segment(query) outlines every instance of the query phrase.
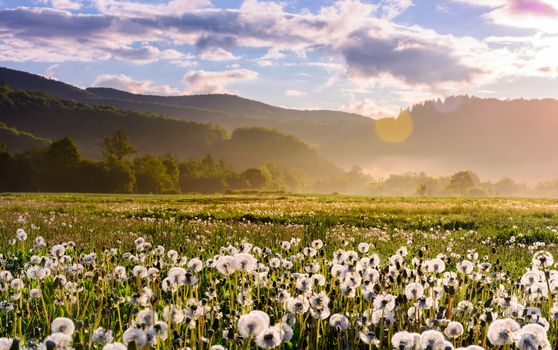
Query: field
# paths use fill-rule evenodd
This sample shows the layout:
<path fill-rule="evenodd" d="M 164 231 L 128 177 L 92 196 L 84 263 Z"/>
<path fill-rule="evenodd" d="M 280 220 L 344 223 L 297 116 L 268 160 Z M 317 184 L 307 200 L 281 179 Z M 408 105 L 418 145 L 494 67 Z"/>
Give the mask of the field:
<path fill-rule="evenodd" d="M 487 348 L 549 349 L 558 339 L 558 309 L 554 304 L 558 283 L 552 256 L 556 256 L 558 237 L 558 200 L 535 199 L 419 198 L 379 198 L 334 196 L 266 194 L 259 195 L 169 196 L 48 194 L 7 194 L 0 197 L 0 338 L 0 350 L 12 346 L 54 348 L 149 348 L 236 349 L 263 348 L 416 349 Z"/>

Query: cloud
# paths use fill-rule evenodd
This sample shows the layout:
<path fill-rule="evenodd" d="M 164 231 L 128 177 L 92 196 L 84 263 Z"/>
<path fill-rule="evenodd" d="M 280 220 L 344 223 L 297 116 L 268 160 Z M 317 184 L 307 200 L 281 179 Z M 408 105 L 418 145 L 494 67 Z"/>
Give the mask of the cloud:
<path fill-rule="evenodd" d="M 200 70 L 188 72 L 183 78 L 182 80 L 188 87 L 187 93 L 194 94 L 230 93 L 226 86 L 241 81 L 253 79 L 257 77 L 258 73 L 254 71 L 243 69 L 234 69 L 236 70 L 216 71 L 212 71 Z"/>
<path fill-rule="evenodd" d="M 395 78 L 401 86 L 427 85 L 434 90 L 445 84 L 476 84 L 479 77 L 492 78 L 510 72 L 515 64 L 525 64 L 527 54 L 508 47 L 495 51 L 491 43 L 469 37 L 442 35 L 417 25 L 396 24 L 393 19 L 414 4 L 409 0 L 383 0 L 373 3 L 356 0 L 340 0 L 311 12 L 290 13 L 283 2 L 247 0 L 237 9 L 213 8 L 209 0 L 182 1 L 177 0 L 154 3 L 118 0 L 95 0 L 96 13 L 85 12 L 81 13 L 41 8 L 23 8 L 0 10 L 0 60 L 61 62 L 68 61 L 94 61 L 115 59 L 140 64 L 166 60 L 179 66 L 188 67 L 196 64 L 196 59 L 182 52 L 185 46 L 190 46 L 201 60 L 224 61 L 234 60 L 268 66 L 278 59 L 297 64 L 324 62 L 337 68 L 328 71 L 327 87 L 341 80 L 348 80 L 358 85 L 375 84 L 377 80 Z M 234 56 L 238 48 L 266 50 L 264 54 L 257 59 Z M 206 90 L 223 88 L 224 85 L 207 82 Z M 494 16 L 505 8 L 498 8 L 493 11 L 489 8 L 487 15 Z M 459 0 L 479 4 L 488 2 L 481 0 Z"/>
<path fill-rule="evenodd" d="M 299 97 L 307 95 L 307 93 L 299 90 L 287 90 L 286 92 L 285 90 L 285 95 L 291 97 Z"/>
<path fill-rule="evenodd" d="M 95 7 L 101 12 L 105 14 L 130 17 L 139 16 L 174 16 L 179 15 L 196 10 L 204 8 L 211 8 L 211 0 L 171 0 L 165 3 L 153 4 L 138 1 L 124 0 L 93 0 Z"/>
<path fill-rule="evenodd" d="M 94 87 L 103 87 L 112 88 L 137 94 L 147 94 L 170 95 L 175 95 L 181 92 L 167 85 L 155 85 L 151 80 L 136 80 L 126 75 L 118 74 L 120 75 L 103 74 L 96 78 L 92 85 Z"/>
<path fill-rule="evenodd" d="M 341 51 L 347 63 L 349 75 L 355 76 L 376 77 L 386 73 L 402 80 L 409 84 L 434 84 L 449 81 L 471 81 L 474 75 L 481 73 L 480 69 L 469 67 L 463 64 L 449 52 L 447 47 L 439 46 L 432 43 L 422 42 L 403 37 L 393 37 L 384 39 L 370 36 L 366 33 L 360 32 L 352 35 L 349 41 L 341 47 Z"/>
<path fill-rule="evenodd" d="M 46 69 L 45 74 L 44 76 L 50 79 L 57 79 L 57 71 L 60 66 L 59 64 L 55 64 L 51 65 Z"/>
<path fill-rule="evenodd" d="M 396 116 L 398 111 L 400 110 L 400 107 L 394 104 L 388 103 L 379 103 L 368 98 L 358 100 L 354 100 L 347 104 L 341 105 L 341 110 L 349 113 L 353 113 L 372 118 L 380 118 Z"/>
<path fill-rule="evenodd" d="M 219 47 L 211 47 L 202 51 L 200 55 L 200 58 L 204 60 L 215 61 L 225 61 L 236 60 L 241 59 L 230 52 L 223 49 Z"/>
<path fill-rule="evenodd" d="M 56 9 L 67 10 L 77 10 L 81 8 L 82 6 L 79 0 L 41 0 L 41 3 L 47 3 L 51 6 Z"/>

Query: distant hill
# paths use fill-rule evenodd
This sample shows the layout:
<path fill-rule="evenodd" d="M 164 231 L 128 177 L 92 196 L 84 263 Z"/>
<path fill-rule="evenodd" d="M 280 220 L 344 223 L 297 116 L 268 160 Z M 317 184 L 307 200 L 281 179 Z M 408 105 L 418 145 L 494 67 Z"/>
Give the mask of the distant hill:
<path fill-rule="evenodd" d="M 343 153 L 344 149 L 328 146 L 346 142 L 344 138 L 354 131 L 363 128 L 372 130 L 373 126 L 371 119 L 355 114 L 323 110 L 298 110 L 281 108 L 236 96 L 223 94 L 180 96 L 159 96 L 134 94 L 110 88 L 93 88 L 81 89 L 61 82 L 25 72 L 0 67 L 0 80 L 17 89 L 47 92 L 58 98 L 73 100 L 92 105 L 110 106 L 121 109 L 168 115 L 176 119 L 218 124 L 230 132 L 239 127 L 256 126 L 275 129 L 284 133 L 291 134 L 318 148 L 323 155 Z"/>
<path fill-rule="evenodd" d="M 397 126 L 399 122 L 379 122 L 359 115 L 333 111 L 305 111 L 281 108 L 231 95 L 161 96 L 138 95 L 107 88 L 90 88 L 85 90 L 39 76 L 0 67 L 0 79 L 15 87 L 49 92 L 55 96 L 71 99 L 92 105 L 106 105 L 121 109 L 164 114 L 176 119 L 218 124 L 229 132 L 241 127 L 260 127 L 277 130 L 282 133 L 292 135 L 312 147 L 323 158 L 347 169 L 356 163 L 373 175 L 380 176 L 409 171 L 424 171 L 436 175 L 447 175 L 459 170 L 468 169 L 476 171 L 481 177 L 496 179 L 503 176 L 508 176 L 524 181 L 538 181 L 558 176 L 558 138 L 554 135 L 558 129 L 558 101 L 553 99 L 535 100 L 507 100 L 487 99 L 465 96 L 448 97 L 445 101 L 437 100 L 427 101 L 408 108 L 411 122 L 408 136 L 398 142 L 387 142 L 378 135 L 379 126 L 390 124 Z"/>
<path fill-rule="evenodd" d="M 37 135 L 37 142 L 43 142 L 47 138 L 53 140 L 68 137 L 74 140 L 84 155 L 93 158 L 100 158 L 103 139 L 120 128 L 125 129 L 139 153 L 172 154 L 182 159 L 213 154 L 242 169 L 253 166 L 259 166 L 271 161 L 279 162 L 288 167 L 305 172 L 312 179 L 321 178 L 341 174 L 341 169 L 326 161 L 307 145 L 293 136 L 284 135 L 276 131 L 256 128 L 249 128 L 234 132 L 231 136 L 220 126 L 195 122 L 187 122 L 134 111 L 126 111 L 110 107 L 88 105 L 78 102 L 58 99 L 46 93 L 21 90 L 14 90 L 6 85 L 0 88 L 0 122 L 18 130 L 24 130 L 19 137 Z M 14 143 L 0 133 L 0 141 L 10 146 Z M 12 134 L 16 132 L 5 126 Z M 13 150 L 22 150 L 21 146 Z"/>
<path fill-rule="evenodd" d="M 38 137 L 30 133 L 12 128 L 1 122 L 0 123 L 0 142 L 3 146 L 7 147 L 8 151 L 13 152 L 20 152 L 26 150 L 43 147 L 49 144 L 51 140 L 45 139 L 47 138 Z"/>

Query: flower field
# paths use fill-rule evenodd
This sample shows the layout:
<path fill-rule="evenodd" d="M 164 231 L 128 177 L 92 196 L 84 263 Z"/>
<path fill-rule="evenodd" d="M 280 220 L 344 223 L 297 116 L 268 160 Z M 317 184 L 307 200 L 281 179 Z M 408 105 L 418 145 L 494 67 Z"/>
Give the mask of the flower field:
<path fill-rule="evenodd" d="M 216 196 L 113 196 L 32 194 L 0 196 L 0 349 L 340 349 L 555 349 L 558 343 L 558 229 L 558 201 L 513 199 L 415 199 L 326 196 L 244 195 Z"/>

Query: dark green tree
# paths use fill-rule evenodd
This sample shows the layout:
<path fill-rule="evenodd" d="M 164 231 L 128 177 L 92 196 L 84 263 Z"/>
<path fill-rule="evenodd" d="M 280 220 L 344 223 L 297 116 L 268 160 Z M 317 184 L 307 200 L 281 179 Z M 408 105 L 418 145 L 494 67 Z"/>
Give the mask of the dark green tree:
<path fill-rule="evenodd" d="M 105 159 L 109 159 L 113 158 L 119 161 L 126 159 L 130 155 L 136 151 L 131 143 L 129 137 L 124 129 L 119 129 L 111 136 L 109 136 L 104 139 L 103 147 L 104 146 L 103 152 L 103 156 Z"/>
<path fill-rule="evenodd" d="M 148 154 L 146 154 L 141 157 L 134 160 L 134 169 L 136 180 L 136 188 L 138 193 L 160 193 L 169 187 L 171 182 L 168 176 L 166 167 L 161 159 L 155 156 Z"/>

